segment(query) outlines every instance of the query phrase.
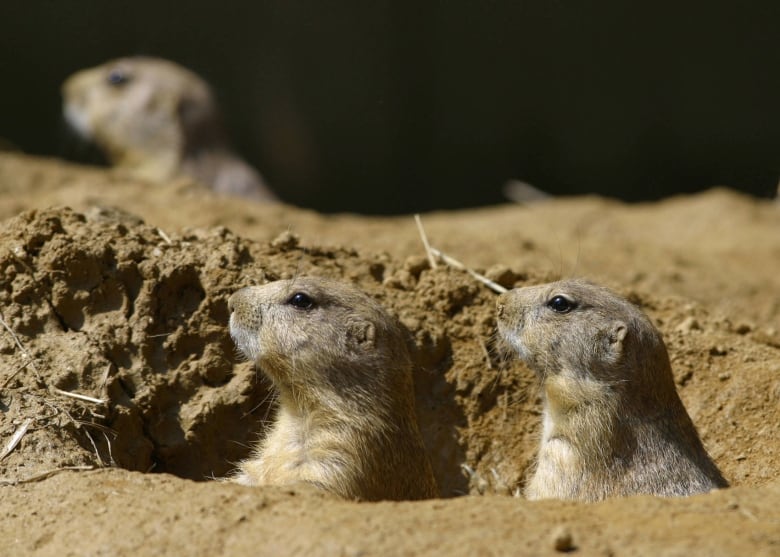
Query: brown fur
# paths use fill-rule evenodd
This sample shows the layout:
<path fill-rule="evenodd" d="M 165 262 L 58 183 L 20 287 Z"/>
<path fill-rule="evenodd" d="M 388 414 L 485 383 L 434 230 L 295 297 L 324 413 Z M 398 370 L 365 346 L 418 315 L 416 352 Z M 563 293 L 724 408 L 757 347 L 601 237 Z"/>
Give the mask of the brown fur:
<path fill-rule="evenodd" d="M 234 481 L 247 485 L 283 485 L 301 482 L 309 483 L 349 499 L 374 500 L 398 500 L 432 498 L 438 493 L 416 420 L 410 359 L 403 328 L 373 300 L 353 287 L 339 282 L 311 277 L 301 277 L 240 290 L 229 299 L 231 334 L 240 350 L 258 365 L 273 382 L 279 393 L 279 408 L 274 424 L 251 458 L 241 463 Z M 311 308 L 296 307 L 289 302 L 295 293 L 304 293 L 314 302 Z"/>
<path fill-rule="evenodd" d="M 595 501 L 610 497 L 644 493 L 665 496 L 684 496 L 728 485 L 706 452 L 676 390 L 667 351 L 659 332 L 638 308 L 606 289 L 580 280 L 564 281 L 513 290 L 501 296 L 497 303 L 499 332 L 541 380 L 544 399 L 543 432 L 536 468 L 526 488 L 528 499 L 556 498 Z M 548 304 L 558 295 L 575 304 L 573 309 L 557 313 Z"/>
<path fill-rule="evenodd" d="M 194 73 L 170 61 L 155 58 L 135 57 L 113 60 L 99 66 L 77 72 L 68 78 L 62 86 L 63 110 L 66 120 L 80 135 L 93 142 L 103 151 L 113 166 L 132 176 L 156 182 L 164 182 L 181 175 L 189 176 L 221 193 L 269 201 L 276 198 L 263 182 L 258 173 L 230 150 L 217 105 L 209 85 Z"/>

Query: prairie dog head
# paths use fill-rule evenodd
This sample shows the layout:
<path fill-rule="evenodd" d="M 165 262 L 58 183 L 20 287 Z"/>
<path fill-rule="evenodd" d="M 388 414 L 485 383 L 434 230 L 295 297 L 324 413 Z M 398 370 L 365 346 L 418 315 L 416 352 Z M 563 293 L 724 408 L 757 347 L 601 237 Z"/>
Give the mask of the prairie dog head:
<path fill-rule="evenodd" d="M 208 84 L 192 72 L 174 63 L 162 59 L 143 57 L 132 57 L 113 60 L 98 66 L 76 72 L 65 81 L 62 87 L 64 118 L 83 137 L 97 144 L 113 165 L 133 170 L 138 175 L 155 180 L 165 179 L 174 176 L 187 152 L 211 144 L 222 144 L 225 138 L 218 111 Z"/>
<path fill-rule="evenodd" d="M 404 392 L 411 389 L 410 360 L 405 339 L 400 325 L 371 298 L 350 285 L 326 279 L 311 277 L 300 277 L 241 289 L 232 295 L 228 303 L 230 314 L 230 333 L 239 349 L 268 375 L 282 392 L 292 392 L 296 397 L 331 398 L 367 401 L 398 397 L 395 391 Z"/>
<path fill-rule="evenodd" d="M 660 335 L 647 317 L 635 306 L 607 289 L 581 280 L 566 280 L 542 285 L 515 289 L 500 296 L 497 303 L 499 333 L 529 367 L 539 376 L 549 395 L 556 394 L 573 402 L 584 402 L 595 396 L 616 394 L 642 402 L 667 398 L 674 388 L 667 352 Z"/>

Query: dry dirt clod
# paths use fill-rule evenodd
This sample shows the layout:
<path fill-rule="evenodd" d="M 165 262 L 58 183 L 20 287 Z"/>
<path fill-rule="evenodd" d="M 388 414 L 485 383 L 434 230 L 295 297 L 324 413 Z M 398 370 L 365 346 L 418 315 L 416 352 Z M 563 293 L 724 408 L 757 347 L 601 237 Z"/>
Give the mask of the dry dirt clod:
<path fill-rule="evenodd" d="M 552 536 L 553 548 L 558 552 L 570 552 L 576 549 L 573 542 L 573 537 L 571 532 L 567 526 L 560 525 L 554 530 Z"/>
<path fill-rule="evenodd" d="M 271 245 L 275 248 L 286 251 L 296 248 L 300 242 L 300 237 L 294 234 L 288 230 L 283 232 L 271 241 Z"/>

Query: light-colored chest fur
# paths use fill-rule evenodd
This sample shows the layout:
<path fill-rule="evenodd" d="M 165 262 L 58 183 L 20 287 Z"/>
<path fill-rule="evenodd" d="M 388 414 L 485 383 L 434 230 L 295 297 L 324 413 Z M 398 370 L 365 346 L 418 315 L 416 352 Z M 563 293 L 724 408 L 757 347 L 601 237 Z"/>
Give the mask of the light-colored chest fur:
<path fill-rule="evenodd" d="M 604 395 L 604 387 L 595 383 L 585 383 L 561 377 L 549 380 L 545 387 L 545 401 L 542 436 L 535 470 L 526 487 L 525 495 L 529 499 L 541 499 L 548 498 L 571 499 L 580 498 L 583 493 L 601 492 L 609 482 L 605 482 L 605 475 L 610 473 L 609 466 L 610 436 L 612 432 L 614 411 L 609 397 Z"/>
<path fill-rule="evenodd" d="M 345 461 L 350 455 L 344 451 L 344 442 L 335 438 L 332 428 L 321 427 L 316 416 L 304 416 L 293 413 L 283 407 L 279 411 L 274 426 L 267 436 L 260 444 L 253 457 L 241 463 L 237 482 L 247 485 L 280 485 L 304 482 L 319 485 L 338 485 L 344 481 Z"/>
<path fill-rule="evenodd" d="M 569 440 L 559 436 L 549 412 L 545 411 L 544 416 L 542 437 L 535 471 L 526 488 L 526 498 L 531 499 L 556 498 L 570 498 L 582 481 L 582 472 L 584 468 L 583 458 L 578 449 Z"/>

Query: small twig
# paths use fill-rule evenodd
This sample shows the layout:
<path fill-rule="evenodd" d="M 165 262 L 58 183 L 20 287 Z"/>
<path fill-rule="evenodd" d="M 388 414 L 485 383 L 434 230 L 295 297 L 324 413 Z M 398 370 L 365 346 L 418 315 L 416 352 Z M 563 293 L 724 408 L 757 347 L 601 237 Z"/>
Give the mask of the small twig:
<path fill-rule="evenodd" d="M 169 245 L 173 244 L 170 238 L 162 229 L 158 228 L 157 227 L 157 231 L 160 236 L 168 245 Z"/>
<path fill-rule="evenodd" d="M 740 515 L 741 514 L 749 519 L 754 522 L 758 521 L 758 519 L 753 513 L 741 506 L 739 508 Z"/>
<path fill-rule="evenodd" d="M 1 313 L 0 316 L 0 322 L 12 337 L 21 352 L 23 357 L 29 360 L 29 361 L 32 366 L 39 381 L 42 381 L 38 372 L 37 367 L 33 364 L 33 359 L 25 349 L 22 344 L 19 338 L 4 319 Z"/>
<path fill-rule="evenodd" d="M 0 454 L 0 460 L 4 459 L 8 454 L 10 454 L 19 443 L 31 425 L 33 420 L 28 418 L 19 426 L 10 439 L 6 444 L 3 450 Z"/>
<path fill-rule="evenodd" d="M 4 389 L 15 376 L 21 371 L 31 364 L 32 360 L 28 359 L 27 362 L 18 367 L 3 383 L 0 387 L 0 390 Z"/>
<path fill-rule="evenodd" d="M 98 390 L 102 394 L 107 396 L 107 383 L 108 379 L 111 369 L 112 364 L 109 363 L 106 368 L 100 380 Z"/>
<path fill-rule="evenodd" d="M 77 393 L 70 392 L 64 391 L 55 387 L 49 387 L 53 392 L 57 394 L 96 404 L 105 404 L 106 400 L 93 397 Z"/>
<path fill-rule="evenodd" d="M 38 416 L 35 417 L 36 422 L 40 422 L 49 420 L 57 416 L 64 411 L 63 409 L 51 402 L 46 398 L 41 396 L 34 393 L 26 393 L 25 396 L 33 398 L 37 400 L 44 405 L 51 409 L 53 412 L 51 415 L 43 416 L 44 417 Z"/>
<path fill-rule="evenodd" d="M 105 464 L 99 453 L 97 446 L 92 436 L 86 428 L 84 431 L 92 446 L 100 467 L 105 467 Z"/>
<path fill-rule="evenodd" d="M 469 477 L 470 478 L 474 478 L 477 476 L 477 472 L 472 467 L 465 463 L 461 463 L 460 467 Z"/>
<path fill-rule="evenodd" d="M 458 269 L 466 272 L 475 279 L 499 294 L 507 292 L 508 289 L 480 274 L 468 268 L 461 262 L 447 255 L 435 248 L 431 248 L 432 253 L 443 260 L 447 264 Z"/>
<path fill-rule="evenodd" d="M 0 314 L 0 322 L 9 333 L 24 356 L 28 358 L 28 355 L 17 335 L 15 333 L 3 318 L 2 314 Z"/>
<path fill-rule="evenodd" d="M 76 429 L 80 429 L 81 425 L 65 408 L 52 404 L 52 406 L 67 417 Z"/>
<path fill-rule="evenodd" d="M 116 465 L 116 464 L 113 457 L 112 450 L 111 442 L 106 432 L 102 431 L 103 435 L 106 441 L 108 450 L 109 457 L 109 461 L 112 466 Z"/>
<path fill-rule="evenodd" d="M 493 365 L 490 354 L 489 350 L 484 340 L 480 339 L 480 345 L 483 351 L 483 353 L 485 357 L 488 368 L 492 370 L 493 369 Z"/>
<path fill-rule="evenodd" d="M 95 466 L 87 465 L 85 466 L 66 466 L 41 472 L 26 478 L 15 480 L 16 479 L 0 478 L 0 485 L 16 485 L 35 482 L 43 480 L 63 471 L 85 471 L 94 470 Z"/>
<path fill-rule="evenodd" d="M 495 467 L 491 467 L 490 471 L 494 481 L 493 489 L 496 491 L 501 490 L 507 490 L 508 492 L 508 487 L 498 472 Z"/>
<path fill-rule="evenodd" d="M 104 433 L 111 433 L 112 435 L 116 435 L 115 431 L 108 427 L 98 423 L 81 420 L 76 421 L 80 426 L 91 427 L 100 431 Z"/>
<path fill-rule="evenodd" d="M 2 313 L 0 313 L 0 321 L 5 329 L 11 336 L 16 344 L 22 352 L 23 357 L 32 359 L 23 346 L 22 342 L 11 327 L 6 323 Z M 38 371 L 35 367 L 35 364 L 33 364 L 33 368 L 37 374 Z"/>
<path fill-rule="evenodd" d="M 421 219 L 419 214 L 415 214 L 414 216 L 418 229 L 422 242 L 426 251 L 426 253 L 431 269 L 437 269 L 437 264 L 434 257 L 432 253 L 432 249 L 428 241 L 427 236 L 423 227 Z"/>

